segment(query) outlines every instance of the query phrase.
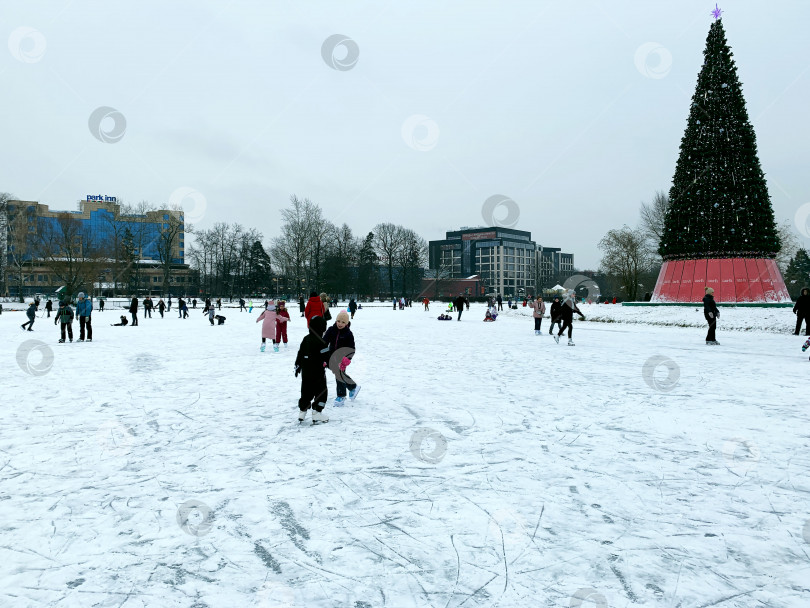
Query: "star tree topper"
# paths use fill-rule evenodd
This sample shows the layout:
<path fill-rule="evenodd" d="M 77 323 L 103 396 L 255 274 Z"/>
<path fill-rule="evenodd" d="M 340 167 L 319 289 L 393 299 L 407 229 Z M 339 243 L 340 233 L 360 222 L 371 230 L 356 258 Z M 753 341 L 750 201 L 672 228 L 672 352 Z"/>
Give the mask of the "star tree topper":
<path fill-rule="evenodd" d="M 715 9 L 711 12 L 717 21 L 718 18 L 719 19 L 722 13 L 722 11 L 718 6 L 716 2 L 716 6 Z"/>

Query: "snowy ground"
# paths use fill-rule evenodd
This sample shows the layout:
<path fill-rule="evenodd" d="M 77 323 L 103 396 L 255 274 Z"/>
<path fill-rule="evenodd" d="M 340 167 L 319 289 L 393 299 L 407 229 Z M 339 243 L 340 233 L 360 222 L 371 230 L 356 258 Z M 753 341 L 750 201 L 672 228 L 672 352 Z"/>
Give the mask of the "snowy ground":
<path fill-rule="evenodd" d="M 226 325 L 210 327 L 198 309 L 188 320 L 148 318 L 138 327 L 110 327 L 118 311 L 96 312 L 93 344 L 60 344 L 52 320 L 38 319 L 31 334 L 18 330 L 24 313 L 7 311 L 0 318 L 3 335 L 0 410 L 0 606 L 165 607 L 397 607 L 554 606 L 781 607 L 810 605 L 810 533 L 807 383 L 810 364 L 799 348 L 805 339 L 770 331 L 724 331 L 728 310 L 722 311 L 718 348 L 703 345 L 705 329 L 575 321 L 575 348 L 533 334 L 531 320 L 512 310 L 490 325 L 482 323 L 483 306 L 475 306 L 458 321 L 437 322 L 438 310 L 365 308 L 352 323 L 359 348 L 350 372 L 363 388 L 357 401 L 342 408 L 328 407 L 328 425 L 298 427 L 295 417 L 299 383 L 293 376 L 293 358 L 305 324 L 293 313 L 288 351 L 260 353 L 257 315 L 228 310 Z M 596 307 L 638 316 L 646 310 L 603 306 Z M 703 317 L 688 307 L 678 314 Z"/>

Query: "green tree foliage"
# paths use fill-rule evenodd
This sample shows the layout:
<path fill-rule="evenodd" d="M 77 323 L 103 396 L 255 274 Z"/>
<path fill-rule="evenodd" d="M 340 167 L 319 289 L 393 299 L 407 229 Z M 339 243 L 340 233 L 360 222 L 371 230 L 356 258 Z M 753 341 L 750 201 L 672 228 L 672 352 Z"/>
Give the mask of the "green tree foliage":
<path fill-rule="evenodd" d="M 711 26 L 706 42 L 703 66 L 699 74 L 669 196 L 670 205 L 666 215 L 665 228 L 659 251 L 665 260 L 712 257 L 774 257 L 781 248 L 766 183 L 757 154 L 755 131 L 749 120 L 733 56 L 728 45 L 721 20 L 716 20 Z"/>

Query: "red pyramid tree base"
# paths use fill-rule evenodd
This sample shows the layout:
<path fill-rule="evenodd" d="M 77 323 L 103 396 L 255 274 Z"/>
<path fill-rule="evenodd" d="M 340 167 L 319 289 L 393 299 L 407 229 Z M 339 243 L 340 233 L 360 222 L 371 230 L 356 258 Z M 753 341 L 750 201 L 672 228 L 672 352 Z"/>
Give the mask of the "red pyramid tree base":
<path fill-rule="evenodd" d="M 701 302 L 705 293 L 705 287 L 713 287 L 716 303 L 769 303 L 790 302 L 791 300 L 780 271 L 774 259 L 760 258 L 706 258 L 685 260 L 669 261 L 664 263 L 654 290 L 651 301 L 661 303 L 676 303 Z"/>

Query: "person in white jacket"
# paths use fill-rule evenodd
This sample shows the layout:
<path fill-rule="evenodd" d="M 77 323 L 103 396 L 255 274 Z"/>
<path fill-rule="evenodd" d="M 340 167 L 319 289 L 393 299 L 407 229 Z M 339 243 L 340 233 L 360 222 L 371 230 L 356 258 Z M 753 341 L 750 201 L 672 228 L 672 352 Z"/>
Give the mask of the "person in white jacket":
<path fill-rule="evenodd" d="M 538 295 L 536 300 L 530 302 L 529 305 L 533 310 L 532 316 L 534 320 L 534 325 L 535 335 L 541 335 L 541 329 L 542 321 L 546 308 L 542 296 Z"/>

